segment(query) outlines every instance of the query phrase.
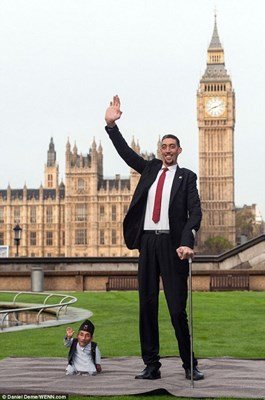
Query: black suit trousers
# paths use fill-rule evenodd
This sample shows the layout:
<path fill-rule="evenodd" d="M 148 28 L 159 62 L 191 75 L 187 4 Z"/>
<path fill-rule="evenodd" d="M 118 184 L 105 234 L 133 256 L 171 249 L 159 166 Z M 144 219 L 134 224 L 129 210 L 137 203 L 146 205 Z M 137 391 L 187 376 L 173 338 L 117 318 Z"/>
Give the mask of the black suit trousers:
<path fill-rule="evenodd" d="M 141 240 L 138 275 L 139 285 L 140 315 L 140 336 L 142 356 L 143 360 L 146 365 L 155 364 L 159 361 L 159 339 L 158 316 L 159 282 L 160 274 L 162 278 L 164 291 L 172 323 L 178 343 L 179 353 L 183 363 L 183 368 L 190 368 L 190 339 L 186 308 L 188 290 L 187 286 L 188 272 L 188 266 L 186 261 L 181 261 L 178 257 L 170 239 L 170 234 L 163 234 L 143 233 Z M 197 366 L 197 361 L 194 357 L 194 366 Z"/>

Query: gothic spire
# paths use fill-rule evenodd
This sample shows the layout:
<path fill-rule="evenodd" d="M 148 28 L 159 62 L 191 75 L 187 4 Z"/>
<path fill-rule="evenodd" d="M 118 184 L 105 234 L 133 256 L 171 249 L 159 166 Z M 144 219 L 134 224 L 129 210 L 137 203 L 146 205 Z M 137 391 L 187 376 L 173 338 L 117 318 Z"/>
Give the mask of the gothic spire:
<path fill-rule="evenodd" d="M 209 49 L 222 49 L 222 46 L 219 38 L 217 26 L 217 16 L 215 12 L 215 17 L 214 28 L 211 41 L 209 47 Z"/>
<path fill-rule="evenodd" d="M 69 137 L 68 138 L 66 146 L 66 151 L 69 152 L 70 152 L 71 148 Z"/>
<path fill-rule="evenodd" d="M 95 137 L 93 137 L 92 148 L 93 151 L 96 151 L 97 145 L 96 144 Z"/>
<path fill-rule="evenodd" d="M 56 153 L 54 144 L 53 139 L 53 137 L 51 137 L 49 145 L 49 148 L 47 154 L 47 166 L 49 166 L 50 167 L 55 165 L 56 161 Z"/>
<path fill-rule="evenodd" d="M 230 80 L 230 78 L 225 67 L 224 52 L 223 48 L 220 41 L 217 28 L 216 13 L 215 15 L 214 28 L 211 41 L 207 53 L 207 65 L 205 73 L 202 77 L 201 82 L 218 81 Z"/>
<path fill-rule="evenodd" d="M 73 149 L 73 152 L 76 156 L 77 154 L 77 152 L 78 150 L 76 145 L 76 141 L 75 141 Z"/>

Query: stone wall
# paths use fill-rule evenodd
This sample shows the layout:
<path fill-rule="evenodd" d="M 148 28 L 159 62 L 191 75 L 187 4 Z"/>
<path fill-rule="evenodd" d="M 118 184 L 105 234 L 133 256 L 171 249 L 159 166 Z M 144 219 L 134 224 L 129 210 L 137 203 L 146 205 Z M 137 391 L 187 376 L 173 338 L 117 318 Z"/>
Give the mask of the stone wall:
<path fill-rule="evenodd" d="M 137 275 L 138 257 L 58 257 L 56 258 L 0 258 L 0 290 L 31 290 L 31 272 L 35 267 L 42 268 L 45 276 L 44 285 L 44 290 L 64 290 L 69 291 L 106 290 L 106 286 L 109 276 L 114 275 Z M 197 255 L 192 263 L 193 275 L 193 290 L 209 290 L 210 284 L 210 275 L 216 272 L 224 272 L 231 273 L 244 271 L 249 273 L 250 285 L 250 290 L 265 290 L 265 234 L 220 255 L 212 256 Z"/>
<path fill-rule="evenodd" d="M 110 276 L 118 276 L 116 271 L 101 271 L 97 272 L 93 271 L 50 271 L 48 270 L 44 272 L 44 291 L 106 291 L 106 284 Z M 31 291 L 31 272 L 10 272 L 0 272 L 0 291 L 4 290 Z M 216 270 L 210 270 L 206 271 L 193 271 L 193 291 L 210 291 L 210 280 L 211 274 L 216 273 Z M 254 270 L 246 272 L 249 274 L 249 280 L 250 290 L 254 290 L 261 291 L 265 290 L 265 270 Z M 129 275 L 134 276 L 138 275 L 136 271 L 120 271 L 118 275 L 127 276 Z M 234 270 L 233 274 L 240 273 L 242 270 Z M 230 275 L 232 272 L 224 272 Z"/>

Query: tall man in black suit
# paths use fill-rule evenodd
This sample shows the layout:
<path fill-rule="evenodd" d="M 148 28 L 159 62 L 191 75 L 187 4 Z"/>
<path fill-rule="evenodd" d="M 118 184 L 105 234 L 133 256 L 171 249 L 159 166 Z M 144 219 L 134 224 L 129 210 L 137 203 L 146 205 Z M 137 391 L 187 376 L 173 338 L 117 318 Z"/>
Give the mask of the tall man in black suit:
<path fill-rule="evenodd" d="M 116 124 L 122 113 L 120 109 L 120 100 L 116 95 L 105 113 L 106 130 L 118 153 L 130 167 L 137 171 L 141 176 L 123 224 L 125 243 L 129 249 L 140 249 L 138 274 L 139 284 L 140 314 L 140 334 L 142 357 L 146 367 L 135 379 L 159 379 L 160 377 L 158 316 L 159 278 L 161 274 L 166 299 L 175 333 L 178 343 L 180 356 L 183 362 L 186 378 L 191 380 L 190 361 L 190 340 L 186 309 L 187 295 L 188 259 L 194 255 L 193 251 L 195 232 L 199 229 L 202 213 L 196 183 L 196 175 L 192 171 L 177 166 L 177 159 L 182 150 L 178 138 L 173 135 L 165 135 L 162 139 L 160 152 L 162 161 L 155 158 L 150 161 L 145 160 L 130 148 L 121 134 Z M 193 380 L 203 379 L 203 374 L 197 369 L 197 361 L 193 354 Z"/>

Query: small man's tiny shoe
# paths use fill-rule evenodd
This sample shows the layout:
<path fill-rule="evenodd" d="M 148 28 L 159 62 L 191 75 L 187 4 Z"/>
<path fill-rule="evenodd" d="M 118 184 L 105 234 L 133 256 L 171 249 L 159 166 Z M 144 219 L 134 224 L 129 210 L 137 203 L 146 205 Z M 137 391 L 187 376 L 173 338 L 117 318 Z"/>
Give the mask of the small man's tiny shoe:
<path fill-rule="evenodd" d="M 200 371 L 199 371 L 197 367 L 194 367 L 193 370 L 193 380 L 196 381 L 204 379 L 204 374 Z M 191 379 L 191 370 L 189 369 L 185 369 L 185 373 L 186 379 L 192 380 Z"/>
<path fill-rule="evenodd" d="M 159 369 L 155 368 L 152 366 L 147 366 L 140 374 L 135 376 L 135 379 L 147 379 L 151 380 L 160 379 L 161 377 L 161 373 Z"/>

